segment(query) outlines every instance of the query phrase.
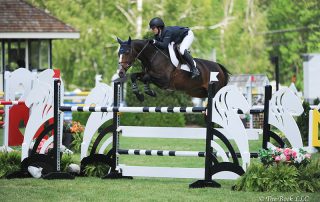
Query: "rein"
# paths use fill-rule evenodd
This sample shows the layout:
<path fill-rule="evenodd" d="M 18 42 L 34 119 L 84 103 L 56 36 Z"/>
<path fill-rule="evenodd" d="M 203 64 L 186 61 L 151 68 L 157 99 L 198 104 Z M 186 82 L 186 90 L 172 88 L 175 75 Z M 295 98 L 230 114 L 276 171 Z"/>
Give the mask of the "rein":
<path fill-rule="evenodd" d="M 138 54 L 134 59 L 134 61 L 138 58 L 139 58 L 140 55 L 148 45 L 148 41 L 146 44 Z"/>
<path fill-rule="evenodd" d="M 166 54 L 160 49 L 156 46 L 154 44 L 154 46 L 157 50 L 157 52 L 154 54 L 153 59 L 155 55 L 156 55 L 158 51 L 161 52 L 166 58 L 170 59 L 168 55 Z M 148 45 L 148 41 L 146 44 L 134 59 L 134 62 L 138 57 L 139 59 L 139 57 L 144 50 Z"/>
<path fill-rule="evenodd" d="M 170 59 L 168 55 L 164 53 L 161 49 L 156 46 L 154 46 L 157 50 L 163 54 L 166 58 Z"/>

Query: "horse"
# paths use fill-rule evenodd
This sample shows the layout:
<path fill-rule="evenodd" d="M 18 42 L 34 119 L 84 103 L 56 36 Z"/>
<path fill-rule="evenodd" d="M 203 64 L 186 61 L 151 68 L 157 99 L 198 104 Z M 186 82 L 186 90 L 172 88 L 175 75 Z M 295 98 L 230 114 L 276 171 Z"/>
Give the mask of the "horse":
<path fill-rule="evenodd" d="M 161 50 L 149 42 L 151 40 L 131 40 L 130 36 L 127 41 L 122 41 L 121 39 L 117 38 L 118 43 L 120 44 L 120 48 L 118 54 L 119 59 L 118 74 L 121 78 L 125 77 L 127 71 L 137 59 L 141 62 L 142 71 L 140 72 L 131 74 L 132 88 L 133 92 L 140 101 L 144 101 L 144 96 L 139 91 L 138 86 L 136 81 L 139 80 L 143 82 L 145 86 L 144 87 L 145 93 L 151 96 L 156 96 L 156 93 L 150 89 L 149 84 L 152 83 L 161 89 L 182 91 L 191 96 L 191 97 L 204 98 L 208 97 L 208 88 L 210 72 L 218 72 L 218 80 L 215 86 L 215 92 L 228 84 L 230 72 L 222 65 L 215 62 L 197 58 L 194 59 L 200 72 L 200 75 L 192 79 L 191 77 L 191 73 L 177 68 L 171 62 L 168 51 Z"/>

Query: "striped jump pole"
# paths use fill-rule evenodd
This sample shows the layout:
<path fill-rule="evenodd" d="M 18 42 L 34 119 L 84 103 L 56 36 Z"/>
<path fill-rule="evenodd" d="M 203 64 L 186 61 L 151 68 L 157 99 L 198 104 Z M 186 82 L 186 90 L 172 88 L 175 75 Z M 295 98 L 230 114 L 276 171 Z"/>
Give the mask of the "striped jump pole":
<path fill-rule="evenodd" d="M 134 149 L 118 149 L 117 152 L 118 155 L 128 155 L 147 156 L 166 156 L 185 157 L 205 157 L 206 155 L 207 154 L 203 151 L 184 151 L 164 150 L 152 150 Z M 250 157 L 253 158 L 258 158 L 258 153 L 250 153 Z M 228 158 L 232 157 L 231 153 L 230 152 L 226 152 L 226 154 Z M 236 155 L 237 157 L 241 157 L 241 154 L 237 152 Z M 219 156 L 219 154 L 215 152 L 212 153 L 218 156 Z"/>
<path fill-rule="evenodd" d="M 89 112 L 113 112 L 134 113 L 203 113 L 205 112 L 207 108 L 205 107 L 105 107 L 97 106 L 93 107 L 73 106 L 61 106 L 58 108 L 62 111 L 68 111 Z M 263 113 L 265 109 L 261 108 L 252 108 L 254 109 L 250 109 L 250 114 L 254 114 Z M 238 113 L 240 114 L 244 113 L 240 110 L 238 110 Z"/>
<path fill-rule="evenodd" d="M 117 153 L 120 155 L 132 155 L 151 156 L 170 156 L 189 157 L 205 157 L 205 152 L 197 151 L 179 151 L 161 150 L 147 150 L 129 149 L 118 149 Z"/>
<path fill-rule="evenodd" d="M 114 112 L 135 113 L 203 113 L 207 110 L 206 109 L 205 107 L 98 107 L 100 106 L 92 107 L 71 106 L 61 106 L 58 108 L 62 111 L 70 111 L 91 112 Z"/>
<path fill-rule="evenodd" d="M 0 105 L 14 105 L 25 104 L 25 102 L 23 101 L 10 101 L 0 100 Z"/>

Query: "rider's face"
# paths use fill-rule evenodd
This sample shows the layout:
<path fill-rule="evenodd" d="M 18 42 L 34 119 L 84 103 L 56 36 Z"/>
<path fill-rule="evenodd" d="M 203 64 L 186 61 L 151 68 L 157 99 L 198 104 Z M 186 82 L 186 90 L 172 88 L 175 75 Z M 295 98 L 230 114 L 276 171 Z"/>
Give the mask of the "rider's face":
<path fill-rule="evenodd" d="M 156 27 L 154 27 L 150 29 L 152 30 L 152 31 L 155 35 L 159 34 L 159 29 Z"/>

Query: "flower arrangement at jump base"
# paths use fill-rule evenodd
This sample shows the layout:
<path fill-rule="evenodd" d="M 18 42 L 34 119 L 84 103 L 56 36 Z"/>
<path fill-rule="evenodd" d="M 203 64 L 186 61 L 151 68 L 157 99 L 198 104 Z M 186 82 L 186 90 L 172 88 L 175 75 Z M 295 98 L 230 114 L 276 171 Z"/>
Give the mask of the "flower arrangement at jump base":
<path fill-rule="evenodd" d="M 65 140 L 66 141 L 62 140 L 69 149 L 69 145 L 72 149 L 72 151 L 76 152 L 80 152 L 81 145 L 83 137 L 84 127 L 80 122 L 76 121 L 70 121 L 64 123 L 64 132 Z"/>
<path fill-rule="evenodd" d="M 72 122 L 68 121 L 70 122 L 65 122 L 64 125 L 64 131 L 72 133 L 82 133 L 84 130 L 84 126 L 80 124 L 82 123 L 75 121 L 70 121 Z"/>
<path fill-rule="evenodd" d="M 284 163 L 284 164 L 293 165 L 297 167 L 302 165 L 306 166 L 305 165 L 309 164 L 311 159 L 311 155 L 301 148 L 279 148 L 277 147 L 273 149 L 263 149 L 259 151 L 259 156 L 262 163 L 266 166 L 277 164 Z"/>
<path fill-rule="evenodd" d="M 243 191 L 272 192 L 320 192 L 320 160 L 311 159 L 311 155 L 302 149 L 290 148 L 273 148 L 275 149 L 260 150 L 259 153 L 260 162 L 255 161 L 251 163 L 244 175 L 239 178 L 232 190 Z"/>

